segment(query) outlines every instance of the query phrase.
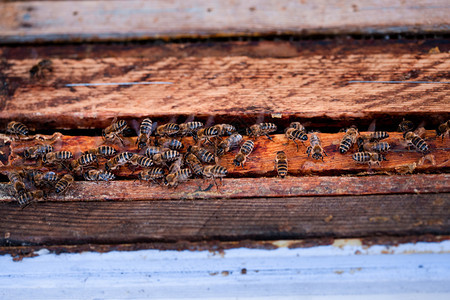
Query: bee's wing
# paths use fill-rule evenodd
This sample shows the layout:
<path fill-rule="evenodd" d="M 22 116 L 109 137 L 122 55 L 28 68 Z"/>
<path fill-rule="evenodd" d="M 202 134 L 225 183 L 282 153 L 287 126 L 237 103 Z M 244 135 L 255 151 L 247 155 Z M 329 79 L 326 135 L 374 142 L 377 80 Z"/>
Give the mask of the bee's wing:
<path fill-rule="evenodd" d="M 140 131 L 140 124 L 137 120 L 133 119 L 129 122 L 130 124 L 129 126 L 135 131 L 136 135 L 139 135 Z"/>
<path fill-rule="evenodd" d="M 205 128 L 208 127 L 210 127 L 213 123 L 214 125 L 214 116 L 209 116 L 206 122 L 205 123 Z"/>
<path fill-rule="evenodd" d="M 368 128 L 368 132 L 374 132 L 376 128 L 376 120 L 373 120 L 370 124 Z"/>

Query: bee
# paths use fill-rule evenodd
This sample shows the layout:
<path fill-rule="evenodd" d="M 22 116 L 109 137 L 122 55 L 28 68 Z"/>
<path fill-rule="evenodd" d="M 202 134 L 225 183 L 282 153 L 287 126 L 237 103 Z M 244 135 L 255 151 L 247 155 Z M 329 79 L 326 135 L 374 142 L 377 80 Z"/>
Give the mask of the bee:
<path fill-rule="evenodd" d="M 356 152 L 358 153 L 354 153 L 352 157 L 353 159 L 354 160 L 359 163 L 368 163 L 370 167 L 373 163 L 380 165 L 380 162 L 387 159 L 381 154 L 376 152 Z"/>
<path fill-rule="evenodd" d="M 195 121 L 193 121 L 191 122 L 184 123 L 179 125 L 179 130 L 178 134 L 181 136 L 193 135 L 200 129 L 205 125 L 201 122 Z"/>
<path fill-rule="evenodd" d="M 151 146 L 147 147 L 144 153 L 144 155 L 150 158 L 151 158 L 156 154 L 158 154 L 168 150 L 167 148 L 158 147 L 154 146 Z"/>
<path fill-rule="evenodd" d="M 275 161 L 276 167 L 278 174 L 281 178 L 284 178 L 286 175 L 287 177 L 288 169 L 288 162 L 287 157 L 284 151 L 279 151 L 276 153 L 276 157 Z"/>
<path fill-rule="evenodd" d="M 385 139 L 389 137 L 389 134 L 385 131 L 375 131 L 366 135 L 362 135 L 359 137 L 364 143 L 369 142 L 376 142 Z"/>
<path fill-rule="evenodd" d="M 232 148 L 236 147 L 241 143 L 242 139 L 242 135 L 241 135 L 238 133 L 233 133 L 233 134 L 221 141 L 218 146 L 217 155 L 221 156 L 222 155 L 227 152 L 229 152 Z"/>
<path fill-rule="evenodd" d="M 74 179 L 72 175 L 68 174 L 66 174 L 56 183 L 55 188 L 56 193 L 60 194 L 66 192 L 71 185 L 74 181 Z"/>
<path fill-rule="evenodd" d="M 53 147 L 50 145 L 42 144 L 44 145 L 39 145 L 27 148 L 28 149 L 25 149 L 23 154 L 26 159 L 36 159 L 40 157 L 42 157 L 48 153 L 52 152 L 53 151 Z"/>
<path fill-rule="evenodd" d="M 399 124 L 398 129 L 399 131 L 404 133 L 405 132 L 412 131 L 414 127 L 414 123 L 410 121 L 403 118 L 402 122 Z"/>
<path fill-rule="evenodd" d="M 186 164 L 196 176 L 202 176 L 203 174 L 203 165 L 202 165 L 200 160 L 192 153 L 187 153 L 185 157 L 185 162 Z"/>
<path fill-rule="evenodd" d="M 134 153 L 128 152 L 123 152 L 119 154 L 108 160 L 105 165 L 105 169 L 109 171 L 112 170 L 114 170 L 127 163 L 130 162 L 131 159 L 134 155 Z"/>
<path fill-rule="evenodd" d="M 108 181 L 113 180 L 115 179 L 115 175 L 109 172 L 110 171 L 100 170 L 89 170 L 83 174 L 84 179 L 88 181 Z"/>
<path fill-rule="evenodd" d="M 40 201 L 44 199 L 44 192 L 41 190 L 34 190 L 36 191 L 27 192 L 22 194 L 17 197 L 17 200 L 22 209 L 24 208 L 33 202 Z"/>
<path fill-rule="evenodd" d="M 113 141 L 117 139 L 124 145 L 124 142 L 121 136 L 123 133 L 128 127 L 128 126 L 125 120 L 118 120 L 117 122 L 117 117 L 115 117 L 112 122 L 111 125 L 106 128 L 102 131 L 102 136 L 104 140 L 109 140 Z"/>
<path fill-rule="evenodd" d="M 53 70 L 52 65 L 53 64 L 51 60 L 45 59 L 40 61 L 35 65 L 33 65 L 29 71 L 30 75 L 30 79 L 37 78 L 41 78 L 45 77 L 45 71 L 50 72 L 54 71 Z"/>
<path fill-rule="evenodd" d="M 24 170 L 20 172 L 22 177 L 27 179 L 29 181 L 35 183 L 35 177 L 43 173 L 39 170 Z"/>
<path fill-rule="evenodd" d="M 182 170 L 181 169 L 183 165 L 183 158 L 184 157 L 180 156 L 170 165 L 169 172 L 170 173 L 174 173 L 180 170 Z"/>
<path fill-rule="evenodd" d="M 78 158 L 79 159 L 73 160 L 70 164 L 70 170 L 77 172 L 83 169 L 83 167 L 85 167 L 90 165 L 95 162 L 99 163 L 98 162 L 96 155 L 92 154 L 83 154 L 83 155 Z"/>
<path fill-rule="evenodd" d="M 15 184 L 14 183 L 23 181 L 23 179 L 20 173 L 18 172 L 13 171 L 13 172 L 8 173 L 8 179 L 9 179 L 11 184 Z"/>
<path fill-rule="evenodd" d="M 73 154 L 69 151 L 58 151 L 56 152 L 50 152 L 46 154 L 42 157 L 42 161 L 46 164 L 51 164 L 60 163 L 73 159 Z"/>
<path fill-rule="evenodd" d="M 168 150 L 154 155 L 153 156 L 153 162 L 155 165 L 162 166 L 167 166 L 167 163 L 170 162 L 177 160 L 180 156 L 180 154 L 178 151 L 172 150 Z"/>
<path fill-rule="evenodd" d="M 405 132 L 403 135 L 405 140 L 409 146 L 413 146 L 416 150 L 416 151 L 420 152 L 424 154 L 430 152 L 429 146 L 428 145 L 420 136 L 413 132 L 409 131 L 410 132 Z"/>
<path fill-rule="evenodd" d="M 8 178 L 12 187 L 13 188 L 16 195 L 21 195 L 27 192 L 26 189 L 23 179 L 19 172 L 11 172 L 9 173 L 8 174 Z"/>
<path fill-rule="evenodd" d="M 117 155 L 117 150 L 111 146 L 103 145 L 96 148 L 90 149 L 89 150 L 84 152 L 83 154 L 91 154 L 96 156 L 107 157 L 111 157 Z"/>
<path fill-rule="evenodd" d="M 7 133 L 14 135 L 18 138 L 20 137 L 18 136 L 27 136 L 29 133 L 27 126 L 22 123 L 14 121 L 12 121 L 7 124 L 6 134 Z"/>
<path fill-rule="evenodd" d="M 226 168 L 222 166 L 218 165 L 208 165 L 203 168 L 203 175 L 205 179 L 213 179 L 214 182 L 217 187 L 218 187 L 216 180 L 216 178 L 220 178 L 220 179 L 222 185 L 223 177 L 225 177 L 226 176 L 228 172 Z"/>
<path fill-rule="evenodd" d="M 133 154 L 133 155 L 129 162 L 134 165 L 136 165 L 144 168 L 148 168 L 154 165 L 152 159 L 145 156 L 140 155 L 136 154 Z"/>
<path fill-rule="evenodd" d="M 372 152 L 376 152 L 380 153 L 383 152 L 387 152 L 390 150 L 390 146 L 389 143 L 385 142 L 376 142 L 368 143 L 360 142 L 363 140 L 358 140 L 359 150 L 360 151 Z"/>
<path fill-rule="evenodd" d="M 59 179 L 59 175 L 52 171 L 47 171 L 49 172 L 35 174 L 33 177 L 33 182 L 34 182 L 36 186 L 41 186 L 45 184 L 52 184 L 56 183 Z"/>
<path fill-rule="evenodd" d="M 293 140 L 297 147 L 297 152 L 299 147 L 296 141 L 297 140 L 303 141 L 302 142 L 302 143 L 308 139 L 308 137 L 305 132 L 294 128 L 288 128 L 285 133 L 287 139 L 289 140 Z"/>
<path fill-rule="evenodd" d="M 202 144 L 206 141 L 211 144 L 213 144 L 214 143 L 210 140 L 213 138 L 217 137 L 219 134 L 219 129 L 215 126 L 211 127 L 209 127 L 203 128 L 197 131 L 198 132 L 194 135 L 194 139 L 198 144 L 198 145 Z"/>
<path fill-rule="evenodd" d="M 265 135 L 269 140 L 273 140 L 272 139 L 268 134 L 276 131 L 277 130 L 277 126 L 275 124 L 271 123 L 261 123 L 250 126 L 247 130 L 247 135 L 250 137 L 258 137 L 262 135 Z"/>
<path fill-rule="evenodd" d="M 233 125 L 229 124 L 216 124 L 218 125 L 214 125 L 213 128 L 217 129 L 218 133 L 216 134 L 219 136 L 228 136 L 236 132 L 236 128 Z"/>
<path fill-rule="evenodd" d="M 174 123 L 168 123 L 157 127 L 156 131 L 156 135 L 161 136 L 170 136 L 178 133 L 180 129 L 179 125 Z"/>
<path fill-rule="evenodd" d="M 157 180 L 160 179 L 164 178 L 164 170 L 161 168 L 157 167 L 153 167 L 148 169 L 143 170 L 138 174 L 138 178 L 141 182 L 142 180 L 146 181 L 150 181 L 150 180 L 156 183 L 158 183 Z"/>
<path fill-rule="evenodd" d="M 343 154 L 347 152 L 353 145 L 355 143 L 358 136 L 358 129 L 355 127 L 349 127 L 351 128 L 347 129 L 344 135 L 341 140 L 339 150 L 341 154 Z"/>
<path fill-rule="evenodd" d="M 190 146 L 187 151 L 193 153 L 201 162 L 206 163 L 211 163 L 215 161 L 215 157 L 212 153 L 205 149 L 197 146 Z"/>
<path fill-rule="evenodd" d="M 136 141 L 137 146 L 138 144 L 138 149 L 141 149 L 147 146 L 148 140 L 152 132 L 153 123 L 150 118 L 145 118 L 141 123 L 138 137 Z"/>
<path fill-rule="evenodd" d="M 289 126 L 289 128 L 293 128 L 300 131 L 305 132 L 306 132 L 306 130 L 304 126 L 299 122 L 291 122 Z"/>
<path fill-rule="evenodd" d="M 238 153 L 235 157 L 233 161 L 234 165 L 237 166 L 242 166 L 243 169 L 244 163 L 245 163 L 248 156 L 253 150 L 254 146 L 254 142 L 251 140 L 247 140 L 241 147 L 239 152 Z"/>
<path fill-rule="evenodd" d="M 317 160 L 320 159 L 323 161 L 324 154 L 326 157 L 327 155 L 323 148 L 322 148 L 320 139 L 317 132 L 313 132 L 311 135 L 310 140 L 310 146 L 308 146 L 306 153 L 308 154 L 308 158 L 312 153 L 311 157 Z"/>
<path fill-rule="evenodd" d="M 448 138 L 450 134 L 450 120 L 447 120 L 449 121 L 443 123 L 438 126 L 437 133 L 438 136 L 442 136 L 442 141 L 446 135 Z"/>
<path fill-rule="evenodd" d="M 186 168 L 187 169 L 182 169 L 174 173 L 171 173 L 166 176 L 165 180 L 165 184 L 169 186 L 170 187 L 177 187 L 179 183 L 186 181 L 192 176 L 192 173 L 190 169 Z"/>
<path fill-rule="evenodd" d="M 157 140 L 157 146 L 164 148 L 168 148 L 174 150 L 179 150 L 184 148 L 184 145 L 179 140 L 170 138 L 161 138 Z"/>

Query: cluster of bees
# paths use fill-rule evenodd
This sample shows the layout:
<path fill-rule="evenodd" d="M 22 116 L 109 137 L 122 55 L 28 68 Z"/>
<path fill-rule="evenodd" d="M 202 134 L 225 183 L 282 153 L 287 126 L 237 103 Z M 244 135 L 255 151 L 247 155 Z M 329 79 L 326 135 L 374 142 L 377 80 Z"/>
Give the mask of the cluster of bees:
<path fill-rule="evenodd" d="M 274 123 L 259 123 L 246 128 L 248 139 L 244 141 L 243 137 L 231 124 L 221 124 L 205 127 L 203 123 L 194 121 L 181 124 L 169 123 L 155 127 L 151 119 L 145 118 L 140 125 L 136 144 L 137 152 L 119 152 L 112 146 L 104 144 L 79 154 L 77 159 L 70 151 L 54 151 L 51 145 L 42 143 L 25 149 L 23 153 L 24 159 L 35 160 L 46 166 L 61 166 L 68 171 L 61 175 L 54 171 L 25 170 L 8 173 L 12 193 L 22 207 L 34 201 L 42 200 L 51 193 L 62 194 L 66 192 L 78 175 L 88 181 L 107 181 L 114 180 L 116 176 L 113 172 L 124 165 L 134 172 L 138 169 L 137 179 L 171 187 L 176 187 L 193 176 L 213 181 L 218 189 L 217 178 L 221 181 L 228 173 L 227 168 L 217 164 L 219 158 L 234 149 L 240 148 L 232 163 L 243 168 L 247 159 L 254 149 L 255 145 L 254 139 L 264 136 L 271 140 L 270 134 L 278 130 Z M 377 164 L 386 159 L 385 155 L 390 149 L 390 145 L 383 140 L 390 136 L 384 131 L 375 131 L 365 135 L 360 134 L 355 126 L 346 129 L 339 145 L 339 152 L 344 155 L 356 144 L 359 150 L 351 156 L 357 163 Z M 305 127 L 300 122 L 292 122 L 285 131 L 286 140 L 294 142 L 299 150 L 299 141 L 303 144 L 309 139 L 309 145 L 306 149 L 306 154 L 313 159 L 323 161 L 327 155 L 322 145 L 319 132 L 314 131 L 307 134 Z M 424 154 L 431 150 L 421 136 L 420 130 L 412 131 L 414 126 L 411 121 L 403 120 L 399 126 L 407 145 Z M 114 119 L 110 125 L 101 132 L 105 143 L 120 143 L 124 145 L 124 132 L 129 128 L 126 121 Z M 275 167 L 280 177 L 284 178 L 288 173 L 288 159 L 285 151 L 277 151 L 275 158 Z M 29 131 L 23 123 L 13 121 L 8 124 L 6 132 L 17 137 L 27 136 Z M 440 137 L 448 136 L 450 131 L 450 120 L 438 126 L 437 132 Z M 191 136 L 195 142 L 182 153 L 183 146 L 182 137 Z M 104 162 L 100 168 L 99 160 Z M 213 187 L 212 183 L 205 191 Z"/>

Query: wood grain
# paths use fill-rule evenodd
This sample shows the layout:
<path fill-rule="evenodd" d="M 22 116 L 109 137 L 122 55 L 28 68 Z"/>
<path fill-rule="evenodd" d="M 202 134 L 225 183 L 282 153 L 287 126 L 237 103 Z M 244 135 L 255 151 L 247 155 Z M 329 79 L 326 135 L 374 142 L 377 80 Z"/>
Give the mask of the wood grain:
<path fill-rule="evenodd" d="M 390 53 L 386 48 L 386 53 L 372 54 L 353 54 L 349 52 L 335 56 L 311 55 L 286 58 L 253 58 L 245 56 L 221 57 L 214 56 L 200 57 L 166 57 L 156 61 L 145 58 L 114 57 L 94 59 L 53 58 L 54 70 L 45 80 L 35 81 L 29 79 L 29 69 L 37 63 L 36 59 L 8 59 L 2 72 L 6 89 L 1 101 L 3 109 L 0 113 L 0 126 L 5 126 L 10 119 L 22 121 L 37 129 L 62 128 L 105 128 L 115 115 L 130 119 L 150 116 L 167 122 L 171 118 L 183 122 L 189 115 L 204 119 L 213 116 L 227 116 L 228 120 L 243 120 L 256 123 L 258 114 L 265 117 L 265 121 L 276 121 L 297 118 L 322 121 L 320 126 L 332 126 L 334 121 L 379 118 L 379 124 L 388 123 L 393 130 L 404 115 L 415 115 L 434 125 L 449 117 L 450 53 L 419 55 L 415 53 L 402 54 Z M 114 83 L 143 81 L 166 81 L 174 84 L 152 85 L 79 87 L 64 87 L 68 83 Z M 377 83 L 348 83 L 352 80 L 403 81 L 397 84 Z M 418 81 L 426 81 L 430 83 L 414 83 Z"/>
<path fill-rule="evenodd" d="M 449 24 L 450 5 L 444 0 L 410 1 L 406 4 L 401 0 L 385 1 L 366 0 L 357 2 L 351 1 L 340 1 L 333 4 L 323 0 L 313 1 L 297 1 L 251 0 L 243 2 L 225 1 L 211 1 L 197 0 L 168 2 L 163 0 L 147 1 L 138 0 L 128 1 L 36 1 L 0 2 L 0 10 L 4 13 L 0 23 L 0 42 L 11 42 L 111 40 L 218 36 L 268 34 L 340 34 L 353 33 L 362 34 L 402 32 L 448 32 Z"/>
<path fill-rule="evenodd" d="M 299 151 L 292 141 L 288 142 L 285 136 L 280 134 L 273 135 L 273 142 L 264 137 L 258 138 L 255 142 L 255 147 L 245 164 L 244 168 L 233 166 L 233 160 L 238 151 L 238 147 L 218 159 L 218 163 L 226 167 L 229 172 L 229 177 L 247 177 L 276 176 L 275 165 L 275 155 L 277 151 L 285 151 L 288 157 L 289 175 L 294 176 L 323 175 L 344 175 L 361 173 L 365 175 L 376 174 L 400 174 L 420 172 L 448 172 L 450 168 L 449 152 L 450 148 L 450 139 L 436 138 L 436 133 L 430 130 L 426 132 L 425 139 L 429 145 L 434 161 L 426 160 L 422 162 L 424 155 L 413 150 L 407 150 L 401 132 L 389 132 L 390 137 L 385 140 L 391 145 L 392 151 L 386 154 L 387 161 L 380 162 L 380 166 L 374 165 L 370 167 L 366 164 L 357 163 L 352 158 L 352 154 L 357 151 L 356 146 L 345 155 L 339 153 L 339 145 L 344 133 L 323 133 L 319 134 L 324 149 L 328 156 L 324 156 L 324 161 L 313 159 L 307 155 L 306 151 L 309 141 L 303 145 L 299 142 Z M 0 167 L 0 172 L 4 173 L 16 169 L 40 167 L 40 162 L 33 160 L 24 160 L 22 156 L 25 148 L 41 143 L 37 141 L 20 141 L 14 141 L 3 152 L 12 153 L 7 160 L 2 162 L 6 166 Z M 102 138 L 86 136 L 82 137 L 63 136 L 53 143 L 54 151 L 66 150 L 72 152 L 76 158 L 80 156 L 82 152 L 98 146 L 104 142 Z M 120 152 L 126 151 L 137 152 L 134 137 L 125 138 L 125 146 L 113 145 Z M 114 173 L 123 178 L 129 178 L 132 171 L 127 167 L 122 167 Z M 193 144 L 192 138 L 186 137 L 182 139 L 185 146 L 180 152 L 185 153 L 188 146 Z M 106 160 L 100 160 L 101 167 Z M 137 172 L 131 177 L 136 178 Z M 215 148 L 209 148 L 212 153 Z M 368 132 L 361 132 L 362 135 Z M 248 137 L 244 136 L 244 140 Z"/>
<path fill-rule="evenodd" d="M 183 240 L 196 241 L 200 240 L 291 239 L 322 237 L 361 237 L 377 235 L 403 235 L 426 234 L 445 235 L 450 233 L 450 219 L 448 215 L 450 204 L 449 194 L 429 194 L 425 195 L 384 195 L 370 196 L 279 198 L 211 199 L 188 201 L 180 201 L 92 202 L 42 203 L 22 210 L 10 203 L 0 203 L 0 213 L 2 217 L 0 224 L 0 245 L 34 245 L 101 243 L 133 243 L 163 241 L 172 242 Z"/>

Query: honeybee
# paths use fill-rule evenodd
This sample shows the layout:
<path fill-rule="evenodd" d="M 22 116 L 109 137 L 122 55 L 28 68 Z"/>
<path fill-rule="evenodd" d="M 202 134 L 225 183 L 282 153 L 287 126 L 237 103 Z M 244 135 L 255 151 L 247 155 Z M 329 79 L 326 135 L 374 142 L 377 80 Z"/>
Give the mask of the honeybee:
<path fill-rule="evenodd" d="M 203 175 L 205 179 L 213 179 L 213 180 L 217 188 L 218 186 L 218 185 L 216 181 L 216 178 L 220 178 L 221 185 L 223 181 L 223 177 L 225 177 L 226 176 L 228 172 L 226 168 L 222 166 L 218 165 L 208 165 L 203 168 Z"/>
<path fill-rule="evenodd" d="M 37 79 L 45 77 L 45 72 L 51 72 L 53 71 L 52 64 L 53 64 L 51 60 L 45 59 L 40 61 L 35 65 L 33 65 L 29 71 L 30 75 L 30 79 L 39 78 Z"/>
<path fill-rule="evenodd" d="M 153 156 L 153 162 L 155 165 L 162 166 L 167 166 L 167 163 L 170 162 L 174 161 L 180 157 L 180 153 L 178 151 L 172 150 L 168 150 L 154 155 Z"/>
<path fill-rule="evenodd" d="M 69 166 L 71 171 L 77 172 L 83 169 L 83 167 L 89 166 L 90 165 L 95 162 L 97 162 L 98 165 L 98 161 L 96 155 L 92 154 L 83 154 L 83 155 L 78 158 L 78 159 L 71 161 L 70 165 Z"/>
<path fill-rule="evenodd" d="M 28 149 L 25 149 L 23 154 L 26 159 L 36 159 L 40 157 L 42 157 L 48 153 L 53 151 L 53 147 L 51 145 L 41 144 L 43 145 L 39 145 L 27 148 Z"/>
<path fill-rule="evenodd" d="M 170 165 L 169 172 L 170 173 L 174 173 L 180 170 L 182 170 L 181 169 L 183 165 L 183 158 L 184 157 L 180 156 Z"/>
<path fill-rule="evenodd" d="M 402 122 L 399 124 L 398 129 L 399 131 L 404 133 L 405 132 L 412 131 L 414 127 L 414 123 L 410 121 L 403 118 Z"/>
<path fill-rule="evenodd" d="M 116 140 L 117 138 L 124 146 L 124 142 L 121 136 L 123 133 L 128 127 L 128 126 L 125 120 L 118 120 L 117 122 L 117 117 L 115 117 L 112 122 L 111 125 L 106 128 L 102 131 L 102 136 L 104 140 L 111 140 L 112 142 Z"/>
<path fill-rule="evenodd" d="M 178 134 L 181 136 L 194 135 L 198 130 L 204 126 L 203 122 L 193 121 L 191 122 L 184 123 L 179 125 L 179 130 Z"/>
<path fill-rule="evenodd" d="M 244 163 L 245 163 L 248 156 L 253 150 L 254 146 L 254 142 L 251 140 L 247 140 L 241 147 L 239 152 L 238 153 L 235 157 L 233 161 L 234 165 L 238 166 L 242 166 L 242 168 L 244 167 Z"/>
<path fill-rule="evenodd" d="M 159 147 L 154 146 L 150 146 L 148 147 L 147 147 L 144 153 L 144 155 L 150 158 L 151 158 L 156 154 L 162 153 L 163 152 L 168 150 L 170 149 Z"/>
<path fill-rule="evenodd" d="M 216 134 L 219 136 L 228 136 L 236 132 L 236 128 L 233 125 L 229 124 L 216 124 L 218 125 L 214 125 L 213 128 L 217 129 L 218 133 Z"/>
<path fill-rule="evenodd" d="M 13 135 L 14 135 L 18 138 L 21 136 L 27 136 L 29 132 L 27 126 L 22 123 L 14 121 L 12 121 L 7 124 L 6 134 L 7 133 Z"/>
<path fill-rule="evenodd" d="M 83 154 L 91 154 L 97 156 L 105 157 L 109 157 L 117 155 L 117 150 L 111 146 L 103 145 L 96 148 L 90 149 L 89 150 L 84 152 Z"/>
<path fill-rule="evenodd" d="M 242 136 L 238 133 L 233 133 L 233 134 L 221 141 L 218 146 L 217 155 L 220 156 L 229 151 L 233 148 L 238 146 L 241 142 L 242 140 Z"/>
<path fill-rule="evenodd" d="M 256 138 L 262 135 L 265 135 L 269 140 L 273 140 L 272 139 L 269 135 L 269 133 L 275 132 L 277 130 L 277 126 L 275 124 L 271 123 L 261 123 L 250 126 L 247 130 L 247 135 L 250 137 L 256 137 Z"/>
<path fill-rule="evenodd" d="M 344 135 L 341 140 L 339 150 L 341 154 L 343 154 L 347 152 L 353 145 L 355 143 L 359 133 L 357 128 L 353 126 L 346 130 L 346 131 Z"/>
<path fill-rule="evenodd" d="M 24 208 L 33 202 L 42 201 L 44 198 L 44 192 L 41 190 L 34 190 L 36 191 L 26 192 L 22 194 L 17 197 L 17 200 L 22 209 Z"/>
<path fill-rule="evenodd" d="M 186 168 L 187 169 L 182 169 L 174 173 L 171 173 L 166 176 L 165 180 L 165 184 L 169 186 L 170 187 L 177 187 L 179 183 L 186 181 L 192 176 L 192 173 L 190 169 Z"/>
<path fill-rule="evenodd" d="M 358 140 L 359 150 L 361 152 L 365 151 L 368 152 L 377 152 L 379 153 L 384 152 L 388 152 L 390 149 L 390 147 L 389 143 L 385 142 L 375 142 L 369 143 L 359 142 L 363 140 Z"/>
<path fill-rule="evenodd" d="M 289 140 L 293 140 L 297 147 L 297 151 L 298 151 L 299 144 L 295 141 L 298 140 L 302 141 L 302 143 L 308 139 L 308 138 L 305 132 L 294 128 L 288 128 L 285 133 L 286 138 Z"/>
<path fill-rule="evenodd" d="M 291 122 L 289 126 L 289 128 L 293 128 L 300 131 L 305 132 L 306 130 L 304 126 L 299 122 Z"/>
<path fill-rule="evenodd" d="M 201 162 L 206 163 L 211 163 L 215 161 L 215 157 L 212 153 L 205 149 L 197 146 L 190 146 L 187 151 L 193 153 Z"/>
<path fill-rule="evenodd" d="M 41 186 L 45 184 L 52 184 L 56 183 L 59 179 L 59 175 L 52 171 L 47 171 L 49 172 L 35 174 L 33 177 L 33 182 L 34 182 L 36 186 Z"/>
<path fill-rule="evenodd" d="M 429 146 L 428 145 L 420 136 L 413 132 L 409 131 L 410 132 L 405 132 L 403 135 L 406 142 L 407 142 L 408 146 L 413 146 L 416 150 L 416 151 L 420 152 L 424 154 L 430 152 Z"/>
<path fill-rule="evenodd" d="M 197 133 L 193 136 L 198 145 L 200 145 L 204 143 L 206 141 L 211 144 L 213 144 L 214 143 L 210 140 L 213 138 L 218 136 L 219 134 L 219 129 L 215 126 L 211 127 L 209 127 L 203 128 L 197 131 Z"/>
<path fill-rule="evenodd" d="M 131 164 L 139 166 L 144 168 L 148 168 L 154 165 L 152 159 L 145 156 L 140 155 L 136 154 L 133 154 L 132 158 L 129 161 Z"/>
<path fill-rule="evenodd" d="M 362 135 L 358 138 L 361 139 L 364 143 L 369 142 L 376 142 L 385 139 L 389 137 L 389 134 L 385 131 L 375 131 L 366 135 Z"/>
<path fill-rule="evenodd" d="M 278 174 L 281 178 L 285 178 L 283 177 L 287 176 L 288 170 L 288 162 L 287 157 L 284 151 L 278 151 L 276 155 L 275 164 Z"/>
<path fill-rule="evenodd" d="M 113 180 L 115 179 L 115 175 L 109 172 L 110 171 L 100 170 L 89 170 L 83 174 L 84 179 L 88 181 L 108 181 Z"/>
<path fill-rule="evenodd" d="M 22 176 L 18 173 L 20 172 L 12 172 L 8 173 L 8 178 L 12 187 L 13 188 L 16 195 L 21 195 L 27 192 L 26 189 Z"/>
<path fill-rule="evenodd" d="M 71 186 L 74 181 L 74 180 L 73 176 L 69 174 L 66 174 L 56 183 L 55 188 L 56 193 L 60 194 L 66 192 L 70 186 Z"/>
<path fill-rule="evenodd" d="M 179 140 L 171 138 L 161 138 L 156 140 L 157 146 L 164 148 L 168 148 L 174 150 L 179 150 L 184 148 L 184 145 Z"/>
<path fill-rule="evenodd" d="M 145 118 L 141 123 L 138 137 L 136 141 L 137 146 L 138 144 L 138 149 L 141 149 L 147 146 L 148 140 L 152 132 L 153 123 L 151 119 L 149 118 Z"/>
<path fill-rule="evenodd" d="M 42 157 L 42 161 L 46 164 L 49 164 L 62 163 L 71 159 L 73 159 L 73 154 L 69 151 L 58 151 L 54 152 L 50 152 L 46 154 Z"/>
<path fill-rule="evenodd" d="M 312 153 L 311 157 L 317 160 L 320 159 L 323 161 L 324 154 L 326 157 L 327 155 L 323 148 L 322 148 L 320 139 L 317 132 L 313 132 L 311 135 L 310 140 L 310 146 L 308 146 L 306 153 L 308 154 L 308 158 Z"/>
<path fill-rule="evenodd" d="M 437 130 L 437 134 L 438 136 L 442 136 L 442 141 L 446 135 L 448 138 L 450 135 L 450 120 L 448 120 L 448 121 L 441 124 L 439 126 Z"/>
<path fill-rule="evenodd" d="M 375 152 L 356 152 L 358 153 L 354 153 L 352 157 L 356 162 L 361 163 L 368 163 L 370 167 L 373 163 L 380 165 L 380 161 L 387 160 L 384 156 L 383 154 Z"/>
<path fill-rule="evenodd" d="M 168 123 L 157 127 L 156 131 L 156 135 L 161 136 L 170 136 L 178 133 L 180 129 L 179 125 L 174 123 Z"/>
<path fill-rule="evenodd" d="M 105 169 L 109 171 L 112 170 L 114 170 L 127 163 L 130 162 L 131 159 L 134 155 L 134 153 L 128 152 L 123 152 L 119 154 L 108 160 L 105 165 Z"/>
<path fill-rule="evenodd" d="M 203 165 L 202 165 L 200 160 L 192 153 L 187 153 L 185 157 L 185 162 L 186 164 L 196 176 L 202 176 L 203 174 Z"/>
<path fill-rule="evenodd" d="M 148 169 L 143 170 L 138 174 L 138 178 L 141 182 L 142 180 L 147 181 L 152 181 L 159 184 L 156 180 L 164 178 L 164 170 L 161 168 L 157 167 L 153 167 Z"/>

